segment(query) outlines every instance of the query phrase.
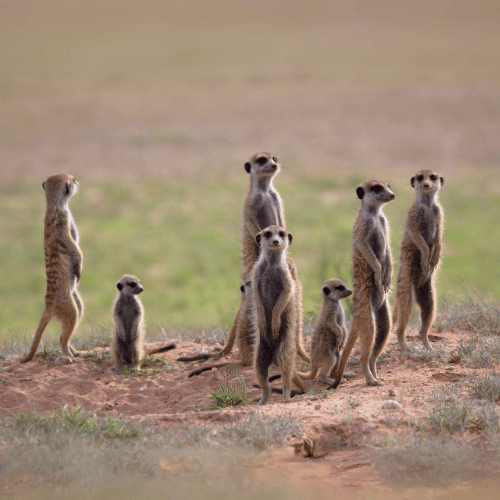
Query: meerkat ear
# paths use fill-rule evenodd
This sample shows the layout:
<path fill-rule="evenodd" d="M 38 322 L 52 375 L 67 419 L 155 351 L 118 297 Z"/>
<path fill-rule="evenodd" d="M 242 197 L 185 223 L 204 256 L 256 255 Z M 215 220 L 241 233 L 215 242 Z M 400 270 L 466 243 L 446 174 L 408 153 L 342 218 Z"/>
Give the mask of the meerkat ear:
<path fill-rule="evenodd" d="M 444 180 L 443 176 L 440 176 L 440 180 L 441 188 L 444 184 Z"/>
<path fill-rule="evenodd" d="M 363 187 L 360 186 L 356 189 L 356 193 L 359 199 L 363 199 L 365 193 Z"/>
<path fill-rule="evenodd" d="M 250 162 L 246 162 L 244 165 L 244 167 L 247 173 L 250 173 L 251 167 L 251 166 Z"/>
<path fill-rule="evenodd" d="M 240 286 L 240 290 L 243 294 L 245 291 L 245 289 L 244 285 L 242 285 Z"/>
<path fill-rule="evenodd" d="M 290 233 L 288 233 L 289 246 L 290 245 L 291 245 L 293 238 L 292 234 Z"/>
<path fill-rule="evenodd" d="M 256 236 L 256 241 L 259 245 L 260 244 L 261 238 L 261 233 L 258 233 Z"/>
<path fill-rule="evenodd" d="M 43 189 L 45 190 L 45 180 L 42 184 Z"/>
<path fill-rule="evenodd" d="M 325 295 L 329 295 L 330 293 L 330 289 L 327 287 L 323 287 L 323 292 Z"/>
<path fill-rule="evenodd" d="M 70 194 L 70 184 L 71 183 L 67 182 L 65 184 L 65 194 L 68 195 Z"/>
<path fill-rule="evenodd" d="M 121 291 L 123 289 L 123 285 L 121 283 L 117 283 L 117 285 L 116 285 L 118 290 Z"/>
<path fill-rule="evenodd" d="M 411 180 L 411 185 L 413 189 L 414 187 L 415 181 L 415 177 L 412 177 Z"/>

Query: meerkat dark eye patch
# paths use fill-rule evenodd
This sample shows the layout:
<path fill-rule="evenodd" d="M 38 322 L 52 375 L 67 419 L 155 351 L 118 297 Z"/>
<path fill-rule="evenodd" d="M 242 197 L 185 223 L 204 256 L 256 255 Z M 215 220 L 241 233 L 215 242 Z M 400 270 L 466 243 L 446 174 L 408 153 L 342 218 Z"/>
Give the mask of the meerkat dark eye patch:
<path fill-rule="evenodd" d="M 430 178 L 432 181 L 436 181 L 437 179 L 436 175 L 431 175 Z"/>
<path fill-rule="evenodd" d="M 257 159 L 258 164 L 262 166 L 266 164 L 268 160 L 267 159 L 266 157 L 262 156 Z"/>
<path fill-rule="evenodd" d="M 129 285 L 131 288 L 135 288 L 137 284 L 134 282 L 130 282 Z"/>
<path fill-rule="evenodd" d="M 327 287 L 323 287 L 323 292 L 325 295 L 329 295 L 331 290 Z"/>
<path fill-rule="evenodd" d="M 424 176 L 422 175 L 418 175 L 417 177 L 417 181 L 420 182 L 422 182 L 424 178 Z"/>
<path fill-rule="evenodd" d="M 244 167 L 247 173 L 250 173 L 251 167 L 251 166 L 250 162 L 246 162 L 244 165 Z"/>
<path fill-rule="evenodd" d="M 266 238 L 270 238 L 272 236 L 272 232 L 271 231 L 267 231 L 264 233 L 264 237 Z"/>
<path fill-rule="evenodd" d="M 371 191 L 375 193 L 380 193 L 383 189 L 383 187 L 379 185 L 375 185 L 371 187 Z"/>
<path fill-rule="evenodd" d="M 123 289 L 123 285 L 121 283 L 117 283 L 117 285 L 116 285 L 118 290 L 121 291 Z"/>
<path fill-rule="evenodd" d="M 273 155 L 272 160 L 276 163 L 278 163 L 278 161 L 276 157 L 274 156 Z"/>
<path fill-rule="evenodd" d="M 341 292 L 345 290 L 345 287 L 341 285 L 335 287 L 336 290 Z"/>
<path fill-rule="evenodd" d="M 279 236 L 282 238 L 286 237 L 285 236 L 285 234 L 282 230 L 280 233 L 279 231 Z"/>

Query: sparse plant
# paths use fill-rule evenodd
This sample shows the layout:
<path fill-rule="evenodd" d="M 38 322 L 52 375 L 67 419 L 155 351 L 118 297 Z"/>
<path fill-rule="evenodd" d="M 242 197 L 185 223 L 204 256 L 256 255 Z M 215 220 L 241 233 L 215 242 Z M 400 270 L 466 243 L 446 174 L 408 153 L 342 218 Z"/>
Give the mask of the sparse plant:
<path fill-rule="evenodd" d="M 458 343 L 458 355 L 463 362 L 469 367 L 474 368 L 481 368 L 488 367 L 499 362 L 500 360 L 500 337 L 496 336 L 492 337 L 486 337 L 478 333 L 470 332 L 467 336 L 463 336 Z"/>
<path fill-rule="evenodd" d="M 445 300 L 436 318 L 435 326 L 439 332 L 445 329 L 459 329 L 474 332 L 483 335 L 500 335 L 500 302 L 496 300 L 488 300 L 476 294 L 474 295 L 463 285 L 463 296 L 461 300 L 451 303 Z"/>
<path fill-rule="evenodd" d="M 219 383 L 219 392 L 211 391 L 209 396 L 212 400 L 208 403 L 204 404 L 204 408 L 207 410 L 217 410 L 231 406 L 236 406 L 242 404 L 247 404 L 251 402 L 247 394 L 248 390 L 244 380 L 233 363 L 233 368 L 236 374 L 239 386 L 234 386 L 232 382 L 227 381 L 224 383 Z"/>
<path fill-rule="evenodd" d="M 474 375 L 469 383 L 464 386 L 468 388 L 470 394 L 475 398 L 485 400 L 492 402 L 497 402 L 500 397 L 500 376 L 494 372 L 487 372 L 484 376 Z"/>
<path fill-rule="evenodd" d="M 447 342 L 440 341 L 433 344 L 433 350 L 425 348 L 420 340 L 410 340 L 408 343 L 408 353 L 399 355 L 401 359 L 409 359 L 420 360 L 432 366 L 437 366 L 446 362 L 447 360 L 447 355 L 446 350 Z"/>

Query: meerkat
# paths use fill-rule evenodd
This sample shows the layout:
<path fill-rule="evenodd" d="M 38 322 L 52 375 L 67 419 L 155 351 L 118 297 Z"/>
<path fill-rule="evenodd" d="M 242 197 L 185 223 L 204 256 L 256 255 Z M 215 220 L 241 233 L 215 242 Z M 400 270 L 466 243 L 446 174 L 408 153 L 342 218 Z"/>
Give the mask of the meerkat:
<path fill-rule="evenodd" d="M 282 200 L 279 194 L 273 186 L 273 180 L 280 171 L 281 166 L 276 156 L 270 153 L 255 153 L 244 165 L 245 170 L 250 176 L 250 186 L 243 205 L 241 225 L 242 238 L 242 246 L 241 255 L 243 263 L 242 279 L 248 278 L 260 254 L 260 247 L 256 242 L 256 236 L 265 228 L 272 225 L 277 225 L 286 230 Z"/>
<path fill-rule="evenodd" d="M 72 175 L 60 173 L 50 176 L 42 185 L 45 192 L 47 206 L 44 223 L 44 248 L 47 283 L 45 299 L 45 307 L 29 353 L 21 361 L 26 363 L 34 357 L 44 331 L 51 319 L 55 316 L 61 322 L 61 330 L 60 341 L 63 354 L 73 361 L 75 356 L 80 354 L 70 345 L 70 339 L 77 327 L 83 315 L 83 302 L 77 291 L 77 284 L 81 278 L 83 255 L 78 243 L 79 235 L 68 204 L 70 198 L 79 190 L 79 184 Z"/>
<path fill-rule="evenodd" d="M 251 280 L 252 280 L 254 313 L 254 323 L 256 328 L 254 358 L 254 368 L 257 380 L 264 391 L 258 405 L 266 404 L 272 389 L 268 382 L 268 370 L 272 363 L 276 364 L 281 372 L 283 383 L 283 392 L 282 401 L 290 400 L 291 385 L 292 381 L 301 391 L 305 392 L 305 388 L 295 369 L 295 359 L 297 352 L 296 331 L 298 310 L 297 312 L 296 286 L 287 259 L 287 250 L 292 241 L 292 235 L 282 228 L 276 225 L 271 225 L 256 235 L 256 241 L 261 247 L 260 257 L 253 269 Z"/>
<path fill-rule="evenodd" d="M 335 382 L 328 388 L 336 388 L 341 382 L 348 359 L 356 340 L 360 336 L 361 357 L 361 365 L 368 385 L 380 385 L 382 380 L 377 373 L 376 362 L 385 345 L 391 326 L 391 321 L 387 296 L 392 282 L 392 256 L 390 244 L 389 224 L 382 210 L 383 205 L 395 199 L 395 196 L 386 182 L 378 180 L 367 180 L 357 188 L 356 193 L 361 202 L 353 230 L 352 252 L 353 266 L 353 305 L 352 326 L 338 366 Z"/>
<path fill-rule="evenodd" d="M 322 293 L 323 301 L 312 336 L 311 351 L 311 368 L 308 374 L 298 374 L 303 378 L 312 380 L 316 378 L 321 382 L 332 385 L 334 381 L 331 377 L 335 377 L 337 372 L 337 368 L 340 358 L 340 351 L 343 347 L 347 336 L 344 308 L 339 301 L 350 296 L 352 292 L 347 286 L 347 284 L 339 279 L 333 278 L 325 281 L 322 286 Z"/>
<path fill-rule="evenodd" d="M 119 279 L 116 286 L 118 293 L 113 305 L 114 333 L 113 341 L 110 349 L 114 365 L 112 369 L 119 372 L 125 365 L 130 368 L 139 370 L 139 363 L 143 356 L 144 352 L 142 341 L 144 333 L 144 308 L 138 296 L 144 289 L 138 277 L 132 275 L 126 274 Z M 175 343 L 168 344 L 170 345 L 146 351 L 146 355 L 160 353 L 175 348 Z"/>
<path fill-rule="evenodd" d="M 438 202 L 438 194 L 444 183 L 443 177 L 438 173 L 431 170 L 422 170 L 411 178 L 411 186 L 416 190 L 416 199 L 409 211 L 406 219 L 400 253 L 400 266 L 398 276 L 395 303 L 393 313 L 393 323 L 398 325 L 397 336 L 401 353 L 407 352 L 408 348 L 405 339 L 405 332 L 409 321 L 414 299 L 420 308 L 421 321 L 420 336 L 425 348 L 431 349 L 428 339 L 428 332 L 434 318 L 435 310 L 435 283 L 436 271 L 439 263 L 442 245 L 443 223 L 444 216 L 442 208 Z"/>

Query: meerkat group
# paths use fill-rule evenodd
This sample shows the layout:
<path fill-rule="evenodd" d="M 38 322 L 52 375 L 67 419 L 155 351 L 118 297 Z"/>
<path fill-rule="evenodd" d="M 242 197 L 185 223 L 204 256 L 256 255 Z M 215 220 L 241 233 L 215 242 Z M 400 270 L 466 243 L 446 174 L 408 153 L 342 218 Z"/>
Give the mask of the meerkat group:
<path fill-rule="evenodd" d="M 384 379 L 377 373 L 377 361 L 385 346 L 392 326 L 388 297 L 392 281 L 393 264 L 388 221 L 382 207 L 396 198 L 387 182 L 375 178 L 365 181 L 355 189 L 361 204 L 354 224 L 352 244 L 353 291 L 342 281 L 336 278 L 327 279 L 322 286 L 323 301 L 312 337 L 310 357 L 305 350 L 302 331 L 302 288 L 295 263 L 287 254 L 293 238 L 286 228 L 282 199 L 272 183 L 282 166 L 272 153 L 256 153 L 243 166 L 250 177 L 250 187 L 244 201 L 241 220 L 241 242 L 242 274 L 240 305 L 230 330 L 227 345 L 219 352 L 179 358 L 184 361 L 218 358 L 229 355 L 236 343 L 243 365 L 252 365 L 263 393 L 258 405 L 266 403 L 272 391 L 281 392 L 283 402 L 290 399 L 292 381 L 301 393 L 306 391 L 304 381 L 316 379 L 334 389 L 344 380 L 346 366 L 355 342 L 359 337 L 361 366 L 368 385 L 380 385 Z M 420 334 L 424 347 L 430 349 L 428 334 L 435 312 L 435 280 L 442 250 L 443 212 L 437 196 L 445 181 L 440 173 L 422 169 L 409 181 L 416 193 L 416 198 L 407 215 L 401 245 L 399 269 L 392 321 L 397 327 L 397 337 L 402 354 L 408 351 L 405 335 L 414 300 L 419 305 L 421 319 Z M 83 255 L 78 243 L 78 232 L 68 205 L 69 200 L 80 188 L 72 175 L 58 174 L 49 177 L 43 184 L 47 205 L 44 228 L 44 244 L 47 285 L 44 310 L 30 350 L 21 362 L 30 361 L 35 354 L 46 326 L 54 316 L 61 322 L 61 349 L 71 362 L 79 354 L 69 342 L 83 315 L 83 303 L 76 288 L 81 276 Z M 112 310 L 114 323 L 113 340 L 110 350 L 114 370 L 119 371 L 124 367 L 138 369 L 143 356 L 144 308 L 138 296 L 144 290 L 137 276 L 126 274 L 116 284 L 118 291 Z M 353 298 L 351 329 L 347 335 L 344 310 L 340 302 L 352 294 Z M 307 374 L 296 370 L 296 357 L 311 363 Z M 160 353 L 176 347 L 173 343 L 163 347 L 147 351 L 146 355 Z M 268 382 L 279 377 L 283 378 L 283 389 L 273 388 Z M 279 367 L 280 375 L 268 378 L 271 365 Z M 198 374 L 212 367 L 205 367 L 189 374 Z"/>

